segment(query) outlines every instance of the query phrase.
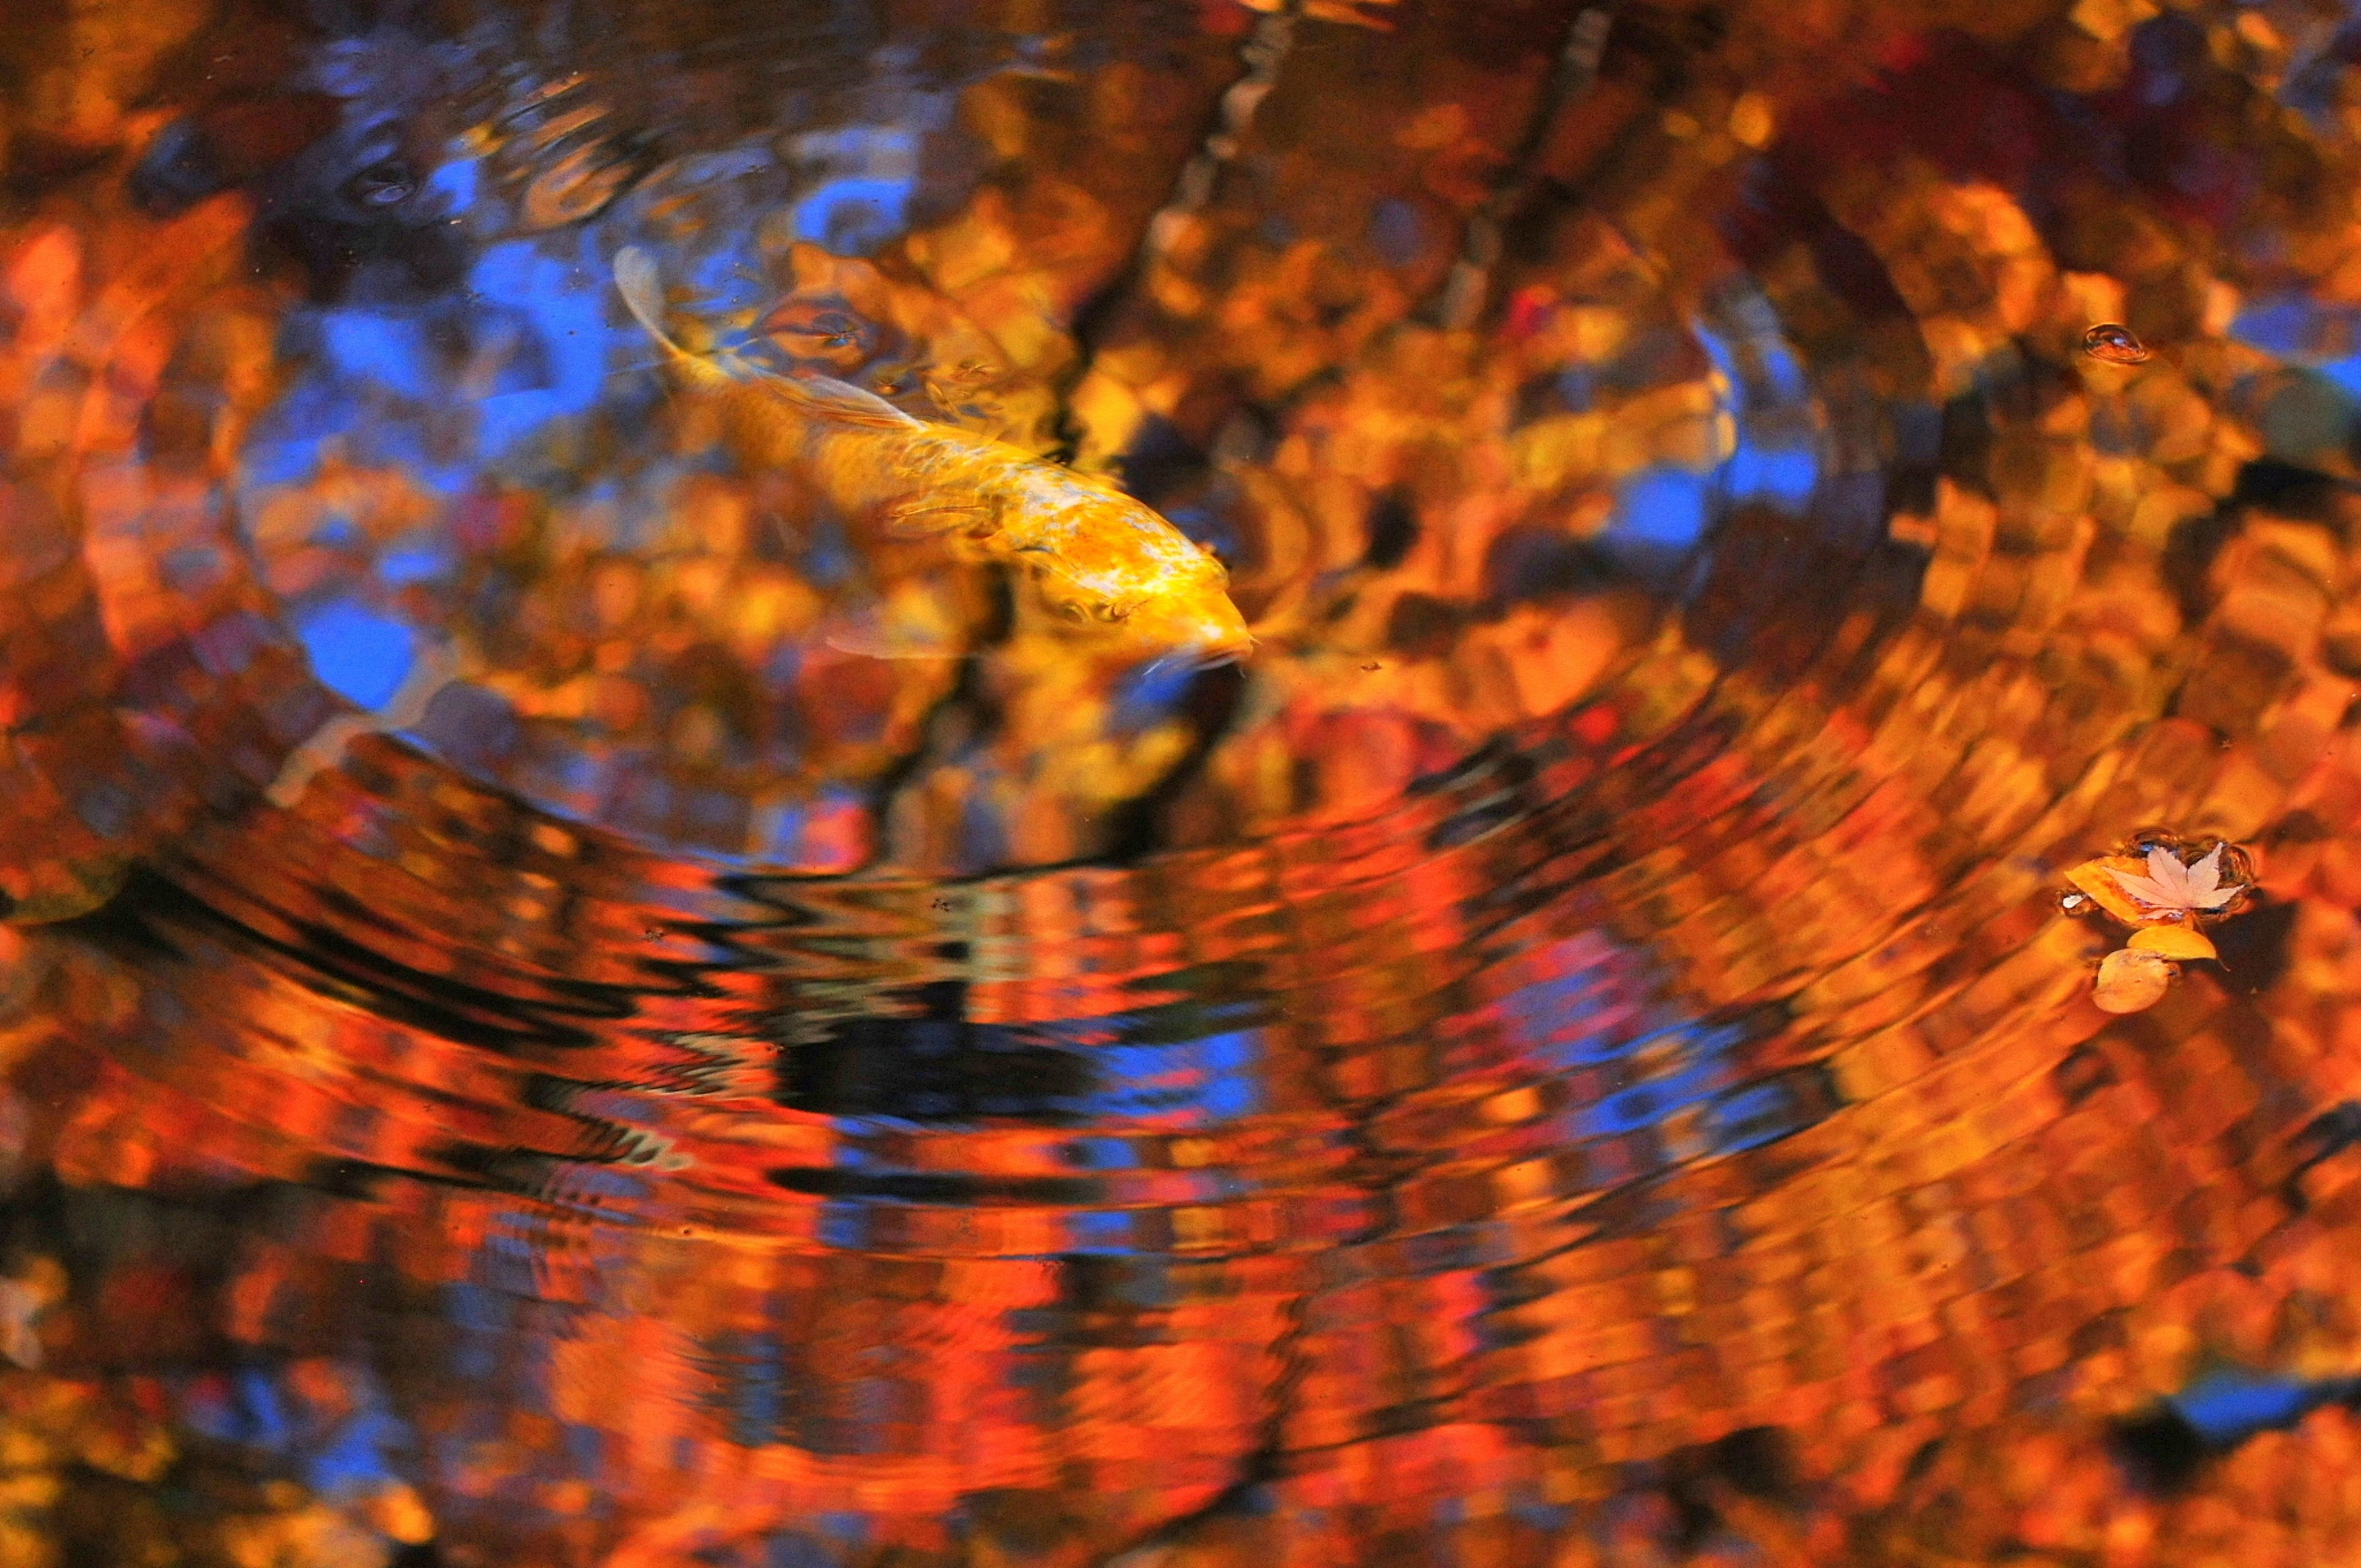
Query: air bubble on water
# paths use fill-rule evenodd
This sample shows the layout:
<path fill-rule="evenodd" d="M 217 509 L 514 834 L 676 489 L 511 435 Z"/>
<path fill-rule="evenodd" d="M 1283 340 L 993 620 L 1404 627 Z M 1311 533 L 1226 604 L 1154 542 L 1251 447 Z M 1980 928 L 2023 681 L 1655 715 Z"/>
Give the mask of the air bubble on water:
<path fill-rule="evenodd" d="M 2127 327 L 2116 323 L 2101 323 L 2091 326 L 2082 336 L 2081 350 L 2090 357 L 2106 363 L 2124 365 L 2142 364 L 2151 356 L 2150 352 Z"/>

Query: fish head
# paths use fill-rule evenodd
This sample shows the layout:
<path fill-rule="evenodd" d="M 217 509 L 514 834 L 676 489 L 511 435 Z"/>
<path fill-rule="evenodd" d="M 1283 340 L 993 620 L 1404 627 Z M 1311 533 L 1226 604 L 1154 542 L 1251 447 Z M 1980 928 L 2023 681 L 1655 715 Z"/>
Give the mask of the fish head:
<path fill-rule="evenodd" d="M 1234 662 L 1248 656 L 1256 642 L 1219 577 L 1192 574 L 1183 580 L 1163 574 L 1119 587 L 1085 588 L 1050 579 L 1045 595 L 1071 631 L 1130 663 L 1154 663 L 1194 669 Z"/>
<path fill-rule="evenodd" d="M 1048 606 L 1075 633 L 1095 643 L 1099 652 L 1134 664 L 1155 663 L 1194 670 L 1247 657 L 1256 641 L 1228 594 L 1229 572 L 1209 550 L 1187 538 L 1154 511 L 1105 486 L 1092 486 L 1079 497 L 1078 520 L 1054 549 L 1043 548 L 1030 573 Z"/>

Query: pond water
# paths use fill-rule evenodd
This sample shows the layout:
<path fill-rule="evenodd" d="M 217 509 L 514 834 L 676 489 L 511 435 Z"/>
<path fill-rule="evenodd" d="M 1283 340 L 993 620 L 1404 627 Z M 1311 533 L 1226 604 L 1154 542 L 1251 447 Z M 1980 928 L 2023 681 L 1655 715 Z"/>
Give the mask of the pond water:
<path fill-rule="evenodd" d="M 821 1565 L 2325 1563 L 2361 1548 L 2361 27 L 2328 3 L 1551 0 L 37 0 L 0 49 L 0 1564 Z M 2092 863 L 2159 842 L 2156 899 L 2091 903 Z M 1170 628 L 1233 606 L 1256 640 L 1243 659 Z M 2141 1011 L 2093 999 L 2109 951 L 2132 951 Z M 633 249 L 653 274 L 641 323 L 616 281 Z"/>

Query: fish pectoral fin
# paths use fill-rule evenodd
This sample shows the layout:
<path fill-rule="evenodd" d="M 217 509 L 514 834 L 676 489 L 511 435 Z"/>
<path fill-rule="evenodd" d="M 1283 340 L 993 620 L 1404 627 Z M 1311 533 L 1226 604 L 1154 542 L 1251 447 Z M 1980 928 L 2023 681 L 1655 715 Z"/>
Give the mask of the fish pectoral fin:
<path fill-rule="evenodd" d="M 967 649 L 934 630 L 889 621 L 876 607 L 835 613 L 825 620 L 820 628 L 822 639 L 830 648 L 857 656 L 895 660 L 956 660 L 965 656 Z"/>
<path fill-rule="evenodd" d="M 974 501 L 929 499 L 902 504 L 892 509 L 885 516 L 884 530 L 891 536 L 907 539 L 935 537 L 945 533 L 986 529 L 995 521 L 993 508 Z"/>
<path fill-rule="evenodd" d="M 867 390 L 833 378 L 815 375 L 790 375 L 767 378 L 767 384 L 788 401 L 799 404 L 810 412 L 849 423 L 871 427 L 906 430 L 920 428 L 922 422 Z"/>
<path fill-rule="evenodd" d="M 895 633 L 873 633 L 863 628 L 847 627 L 829 630 L 823 639 L 829 647 L 851 655 L 888 660 L 956 660 L 965 656 L 964 650 L 955 647 L 908 642 Z"/>

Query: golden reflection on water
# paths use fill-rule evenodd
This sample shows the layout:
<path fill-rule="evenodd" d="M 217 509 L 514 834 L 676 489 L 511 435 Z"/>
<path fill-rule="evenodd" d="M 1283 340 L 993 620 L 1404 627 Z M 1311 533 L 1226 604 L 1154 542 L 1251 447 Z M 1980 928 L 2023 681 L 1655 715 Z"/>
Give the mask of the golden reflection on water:
<path fill-rule="evenodd" d="M 2274 5 L 1006 4 L 744 8 L 651 0 L 345 6 L 181 0 L 39 10 L 0 46 L 0 1564 L 1664 1564 L 2336 1563 L 2358 1531 L 2352 992 L 2361 988 L 2350 39 L 2333 13 Z M 1159 671 L 1027 628 L 1022 587 L 736 442 L 711 399 L 666 384 L 611 283 L 624 246 L 660 257 L 686 334 L 1120 482 L 1224 561 L 1261 646 L 1244 665 Z M 2059 900 L 2144 829 L 2250 852 L 2253 889 L 2193 943 L 2068 918 Z M 2092 993 L 2103 953 L 2163 942 L 2182 970 L 2147 1011 L 2111 1016 Z M 958 657 L 868 658 L 832 627 L 924 628 Z"/>

